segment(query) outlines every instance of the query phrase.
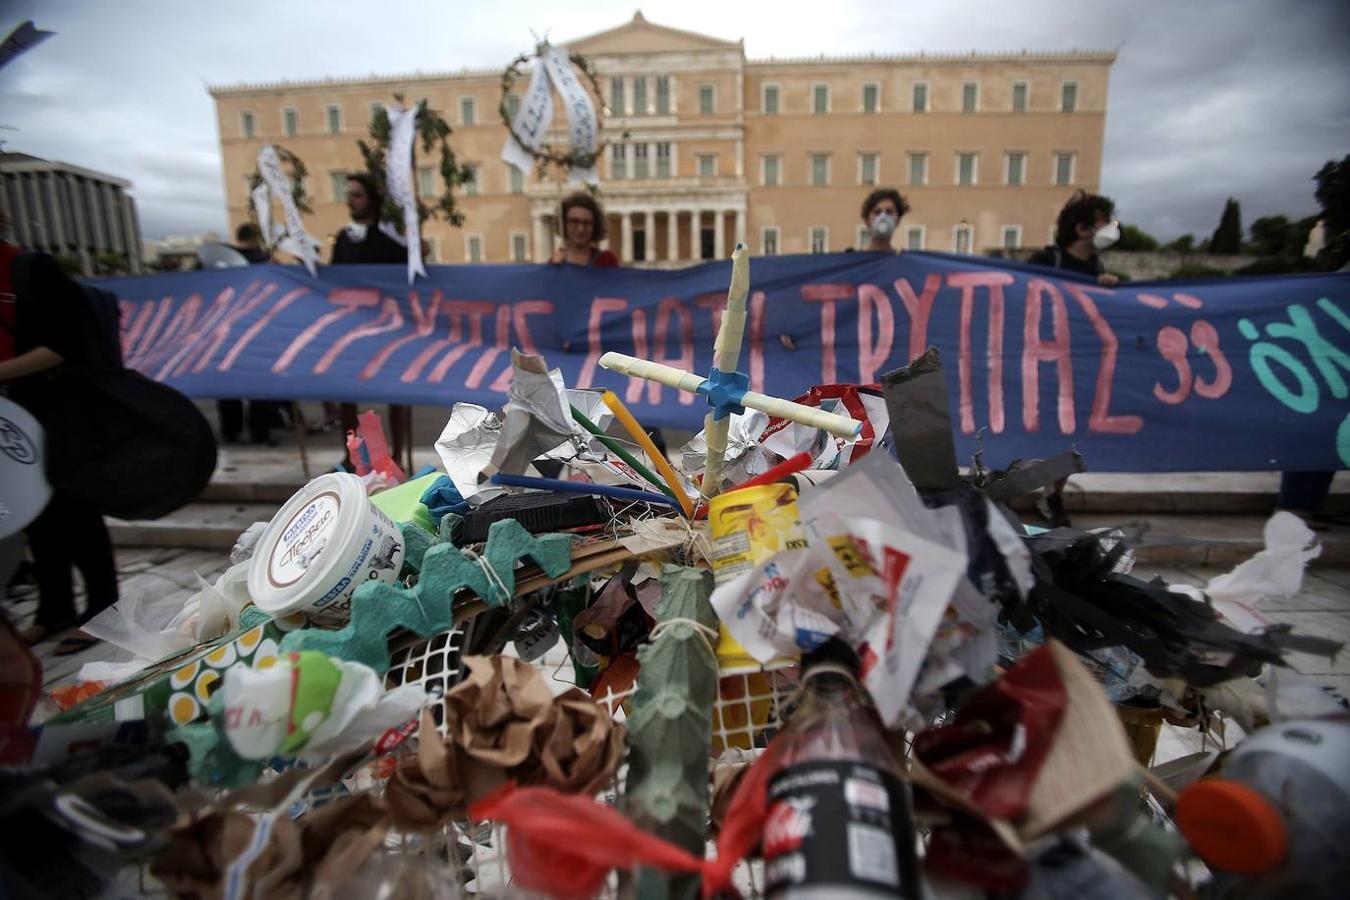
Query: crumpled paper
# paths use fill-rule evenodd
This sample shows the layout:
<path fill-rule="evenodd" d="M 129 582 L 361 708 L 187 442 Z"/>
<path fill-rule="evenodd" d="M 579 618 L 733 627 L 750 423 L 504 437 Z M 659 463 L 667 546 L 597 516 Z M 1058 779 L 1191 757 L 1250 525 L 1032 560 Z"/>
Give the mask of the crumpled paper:
<path fill-rule="evenodd" d="M 754 410 L 750 410 L 743 414 L 731 414 L 728 428 L 726 453 L 723 469 L 723 481 L 736 485 L 769 470 L 776 462 L 775 456 L 758 442 L 769 422 L 768 414 Z M 693 480 L 701 476 L 706 467 L 707 448 L 706 431 L 700 431 L 680 449 L 681 469 L 686 477 Z"/>
<path fill-rule="evenodd" d="M 770 419 L 758 440 L 763 447 L 785 459 L 806 451 L 812 458 L 811 469 L 841 469 L 865 457 L 877 441 L 881 440 L 889 427 L 889 412 L 884 398 L 875 386 L 841 385 L 816 385 L 805 394 L 795 398 L 795 402 L 852 418 L 863 423 L 863 429 L 857 437 L 849 439 L 834 436 L 826 431 L 775 417 Z"/>
<path fill-rule="evenodd" d="M 524 474 L 533 460 L 564 443 L 569 443 L 574 428 L 566 389 L 560 368 L 549 370 L 543 357 L 524 354 L 512 349 L 513 377 L 499 437 L 488 462 L 481 470 L 478 480 L 484 482 L 497 473 Z"/>
<path fill-rule="evenodd" d="M 301 752 L 308 756 L 320 756 L 357 746 L 412 718 L 428 697 L 420 685 L 405 685 L 385 692 L 380 675 L 367 666 L 328 657 L 312 650 L 281 656 L 275 664 L 262 670 L 238 665 L 226 671 L 223 684 L 225 733 L 235 751 L 241 758 L 258 760 Z"/>
<path fill-rule="evenodd" d="M 258 818 L 241 812 L 216 811 L 169 832 L 170 846 L 155 859 L 150 872 L 177 895 L 214 900 L 230 897 L 288 900 L 342 896 L 344 883 L 383 842 L 388 826 L 385 812 L 371 794 L 362 794 L 329 802 L 295 822 L 283 811 Z"/>
<path fill-rule="evenodd" d="M 504 492 L 503 488 L 492 485 L 479 485 L 478 475 L 490 462 L 502 430 L 502 422 L 498 415 L 479 405 L 467 403 L 455 403 L 445 426 L 435 445 L 437 453 L 460 495 L 465 499 L 475 498 L 478 503 Z"/>
<path fill-rule="evenodd" d="M 395 825 L 409 829 L 431 829 L 466 814 L 468 806 L 510 781 L 544 785 L 566 792 L 593 794 L 609 783 L 625 753 L 625 731 L 604 709 L 576 687 L 554 697 L 545 676 L 532 665 L 515 658 L 467 656 L 463 660 L 468 676 L 444 696 L 444 710 L 447 736 L 439 738 L 431 711 L 424 709 L 417 754 L 403 760 L 386 787 L 386 802 Z"/>

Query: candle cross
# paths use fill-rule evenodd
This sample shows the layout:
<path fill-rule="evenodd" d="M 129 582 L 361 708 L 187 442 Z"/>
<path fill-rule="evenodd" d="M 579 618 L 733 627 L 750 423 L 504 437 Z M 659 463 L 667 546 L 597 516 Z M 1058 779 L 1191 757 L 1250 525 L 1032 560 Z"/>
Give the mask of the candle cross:
<path fill-rule="evenodd" d="M 746 322 L 746 302 L 749 291 L 749 254 L 744 244 L 738 244 L 732 256 L 732 272 L 727 304 L 714 344 L 713 363 L 707 378 L 688 371 L 611 351 L 601 356 L 599 363 L 604 368 L 634 377 L 652 381 L 705 398 L 710 410 L 705 419 L 705 432 L 708 450 L 701 491 L 709 499 L 718 493 L 725 456 L 730 414 L 744 414 L 747 408 L 823 430 L 842 438 L 857 438 L 863 425 L 854 419 L 750 390 L 748 375 L 737 370 Z"/>

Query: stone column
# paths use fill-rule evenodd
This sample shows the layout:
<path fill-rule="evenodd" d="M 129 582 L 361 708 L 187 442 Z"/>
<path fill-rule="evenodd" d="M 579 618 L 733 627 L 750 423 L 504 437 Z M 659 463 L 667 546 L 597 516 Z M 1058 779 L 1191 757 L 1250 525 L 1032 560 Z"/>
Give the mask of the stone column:
<path fill-rule="evenodd" d="M 726 255 L 725 246 L 725 211 L 720 209 L 715 211 L 714 226 L 714 259 L 721 260 Z"/>
<path fill-rule="evenodd" d="M 734 213 L 734 229 L 735 241 L 739 243 L 746 243 L 746 211 L 737 209 Z"/>
<path fill-rule="evenodd" d="M 621 260 L 624 263 L 629 263 L 633 261 L 633 223 L 632 218 L 633 214 L 625 211 L 621 215 L 622 247 Z"/>
<path fill-rule="evenodd" d="M 52 212 L 50 225 L 51 231 L 51 238 L 54 248 L 53 253 L 65 252 L 67 240 L 64 225 L 64 216 L 59 199 L 56 182 L 57 176 L 55 172 L 48 172 L 42 180 L 48 203 Z"/>
<path fill-rule="evenodd" d="M 548 262 L 550 256 L 548 234 L 543 213 L 536 212 L 532 216 L 533 257 L 536 263 Z"/>
<path fill-rule="evenodd" d="M 657 260 L 655 222 L 655 210 L 649 209 L 645 212 L 644 227 L 644 261 L 650 262 Z"/>
<path fill-rule="evenodd" d="M 691 211 L 690 228 L 690 259 L 696 261 L 701 259 L 701 211 L 696 208 Z"/>
<path fill-rule="evenodd" d="M 678 210 L 672 210 L 667 213 L 668 222 L 667 235 L 667 259 L 671 261 L 675 261 L 679 259 L 679 240 L 678 236 L 679 214 Z"/>

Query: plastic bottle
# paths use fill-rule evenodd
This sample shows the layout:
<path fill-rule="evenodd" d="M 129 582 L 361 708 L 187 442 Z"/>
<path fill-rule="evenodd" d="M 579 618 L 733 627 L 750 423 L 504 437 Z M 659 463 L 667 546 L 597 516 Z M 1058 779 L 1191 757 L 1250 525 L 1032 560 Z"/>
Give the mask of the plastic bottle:
<path fill-rule="evenodd" d="M 788 900 L 828 898 L 920 897 L 910 796 L 901 766 L 886 741 L 880 720 L 857 682 L 857 657 L 846 644 L 833 639 L 802 659 L 802 701 L 783 731 L 779 767 L 769 786 L 769 807 L 762 843 L 765 858 L 766 896 Z"/>
<path fill-rule="evenodd" d="M 1350 717 L 1283 721 L 1256 732 L 1231 752 L 1219 777 L 1205 779 L 1189 786 L 1178 798 L 1176 822 L 1194 850 L 1217 874 L 1205 896 L 1256 898 L 1297 897 L 1301 900 L 1345 896 L 1350 884 L 1350 853 L 1346 849 L 1346 837 L 1350 832 Z"/>

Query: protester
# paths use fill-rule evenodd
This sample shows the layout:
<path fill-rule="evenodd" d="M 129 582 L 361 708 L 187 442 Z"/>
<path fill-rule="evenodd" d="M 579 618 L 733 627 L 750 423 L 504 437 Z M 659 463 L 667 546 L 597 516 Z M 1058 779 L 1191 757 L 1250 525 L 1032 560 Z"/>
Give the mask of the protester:
<path fill-rule="evenodd" d="M 879 188 L 869 193 L 862 204 L 861 217 L 869 231 L 870 239 L 864 250 L 875 252 L 894 252 L 893 239 L 898 230 L 900 220 L 910 209 L 909 204 L 895 188 Z"/>
<path fill-rule="evenodd" d="M 92 313 L 79 289 L 50 254 L 36 253 L 21 261 L 28 265 L 26 283 L 17 284 L 16 262 L 24 251 L 9 241 L 8 217 L 0 209 L 0 388 L 15 402 L 26 408 L 45 428 L 50 442 L 55 434 L 74 431 L 71 427 L 52 428 L 67 413 L 68 405 L 62 403 L 58 383 L 67 364 L 78 364 L 86 350 L 85 335 L 94 326 L 85 326 Z M 39 590 L 39 604 L 35 624 L 23 632 L 24 640 L 33 645 L 87 620 L 118 600 L 117 576 L 111 540 L 100 512 L 54 488 L 48 507 L 26 528 Z M 62 641 L 55 651 L 58 656 L 79 652 L 96 641 L 78 631 Z M 86 588 L 86 608 L 82 616 L 76 612 L 71 566 L 79 568 Z"/>
<path fill-rule="evenodd" d="M 330 264 L 395 264 L 407 266 L 408 247 L 379 226 L 384 197 L 373 178 L 365 173 L 354 173 L 347 177 L 346 201 L 352 221 L 336 235 Z M 402 458 L 411 427 L 411 407 L 404 405 L 390 405 L 388 409 L 392 456 L 396 461 Z M 339 409 L 341 432 L 345 452 L 346 433 L 358 427 L 356 403 L 341 403 Z M 343 465 L 350 471 L 354 466 L 349 456 L 344 455 Z"/>
<path fill-rule="evenodd" d="M 1109 287 L 1118 284 L 1118 277 L 1106 272 L 1098 253 L 1112 246 L 1120 237 L 1119 223 L 1114 220 L 1114 202 L 1106 197 L 1077 190 L 1059 213 L 1056 229 L 1055 244 L 1045 247 L 1027 260 L 1034 264 L 1071 271 L 1096 277 L 1098 284 Z"/>
<path fill-rule="evenodd" d="M 226 399 L 217 401 L 222 441 L 231 444 L 239 439 L 246 417 L 251 441 L 255 444 L 275 446 L 277 442 L 271 437 L 271 428 L 282 426 L 281 411 L 288 404 L 272 400 L 252 400 L 247 402 L 247 409 L 243 400 Z M 270 255 L 261 245 L 261 233 L 257 225 L 250 223 L 243 223 L 236 228 L 234 248 L 252 265 L 270 262 Z"/>
<path fill-rule="evenodd" d="M 619 260 L 613 252 L 599 249 L 598 245 L 606 236 L 605 218 L 602 207 L 588 192 L 576 192 L 565 198 L 561 204 L 560 218 L 563 246 L 556 249 L 550 261 L 556 264 L 567 263 L 598 268 L 619 266 Z"/>

